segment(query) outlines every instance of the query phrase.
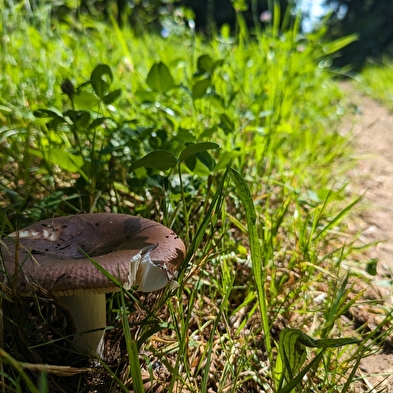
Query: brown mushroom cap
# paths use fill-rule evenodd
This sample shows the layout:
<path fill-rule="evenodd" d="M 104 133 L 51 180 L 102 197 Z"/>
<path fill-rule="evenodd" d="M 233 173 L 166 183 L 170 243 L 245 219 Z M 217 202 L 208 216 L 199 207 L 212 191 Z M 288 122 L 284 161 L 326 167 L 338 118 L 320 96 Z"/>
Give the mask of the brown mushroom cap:
<path fill-rule="evenodd" d="M 54 218 L 38 222 L 10 235 L 2 240 L 6 247 L 2 247 L 3 264 L 8 277 L 14 276 L 16 265 L 21 272 L 18 277 L 18 287 L 22 289 L 31 281 L 36 282 L 56 295 L 71 295 L 77 291 L 92 290 L 102 293 L 117 290 L 116 286 L 102 273 L 94 265 L 83 253 L 88 255 L 126 287 L 139 285 L 141 291 L 155 290 L 161 288 L 174 277 L 175 272 L 185 257 L 185 246 L 179 237 L 170 229 L 151 220 L 123 214 L 101 213 L 93 213 Z M 160 276 L 157 283 L 145 286 L 141 279 L 147 266 L 138 269 L 134 261 L 147 261 L 151 270 L 152 281 L 156 272 Z M 0 271 L 0 280 L 4 278 Z M 161 279 L 166 276 L 168 281 Z"/>

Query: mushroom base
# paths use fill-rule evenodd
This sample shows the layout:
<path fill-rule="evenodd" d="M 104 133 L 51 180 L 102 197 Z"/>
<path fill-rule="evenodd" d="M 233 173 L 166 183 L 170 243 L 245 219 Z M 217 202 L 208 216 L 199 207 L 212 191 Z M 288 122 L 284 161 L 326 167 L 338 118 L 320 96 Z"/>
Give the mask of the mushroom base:
<path fill-rule="evenodd" d="M 73 318 L 76 330 L 74 338 L 74 342 L 75 348 L 84 352 L 94 355 L 101 355 L 103 344 L 104 329 L 106 325 L 106 303 L 105 294 L 96 294 L 85 291 L 75 295 L 58 297 L 63 302 L 70 312 Z"/>

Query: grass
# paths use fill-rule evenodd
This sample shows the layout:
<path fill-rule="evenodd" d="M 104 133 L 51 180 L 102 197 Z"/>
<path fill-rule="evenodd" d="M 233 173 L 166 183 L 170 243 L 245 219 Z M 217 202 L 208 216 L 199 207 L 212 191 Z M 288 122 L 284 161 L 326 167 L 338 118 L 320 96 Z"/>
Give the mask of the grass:
<path fill-rule="evenodd" d="M 28 16 L 22 3 L 2 3 L 0 96 L 1 144 L 0 202 L 3 234 L 41 219 L 80 212 L 110 211 L 139 215 L 159 221 L 174 229 L 187 244 L 188 254 L 178 276 L 179 289 L 150 295 L 120 293 L 108 299 L 108 332 L 106 357 L 87 366 L 79 356 L 56 347 L 54 342 L 32 335 L 29 323 L 21 325 L 19 309 L 38 326 L 46 326 L 54 300 L 37 293 L 33 299 L 23 299 L 3 285 L 4 345 L 1 354 L 3 391 L 28 391 L 142 391 L 143 381 L 163 386 L 170 392 L 304 392 L 353 392 L 360 359 L 376 350 L 388 332 L 389 312 L 376 333 L 353 328 L 351 309 L 365 302 L 366 276 L 346 268 L 356 251 L 353 238 L 349 242 L 344 221 L 359 197 L 348 195 L 342 179 L 350 165 L 350 142 L 338 132 L 342 96 L 329 71 L 329 53 L 348 40 L 324 44 L 322 32 L 302 37 L 296 23 L 283 33 L 274 25 L 263 33 L 252 34 L 240 26 L 237 37 L 229 37 L 224 30 L 207 42 L 186 28 L 178 29 L 165 39 L 150 32 L 139 36 L 128 30 L 83 15 L 77 20 L 70 16 L 61 21 L 50 18 L 51 5 L 43 6 Z M 55 365 L 43 367 L 49 352 Z M 72 377 L 63 378 L 67 366 Z"/>
<path fill-rule="evenodd" d="M 364 69 L 361 74 L 360 83 L 365 87 L 365 91 L 374 98 L 381 102 L 385 105 L 392 110 L 393 106 L 393 95 L 392 93 L 393 89 L 392 78 L 393 74 L 393 70 L 390 59 L 386 58 L 379 62 L 370 62 Z"/>

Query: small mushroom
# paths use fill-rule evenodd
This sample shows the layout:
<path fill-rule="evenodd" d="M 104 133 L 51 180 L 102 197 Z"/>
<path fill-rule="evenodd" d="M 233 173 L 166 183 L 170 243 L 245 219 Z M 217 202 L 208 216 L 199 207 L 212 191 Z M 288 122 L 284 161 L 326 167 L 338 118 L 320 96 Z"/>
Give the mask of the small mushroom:
<path fill-rule="evenodd" d="M 84 333 L 90 330 L 105 328 L 106 324 L 106 310 L 105 293 L 119 291 L 118 287 L 101 272 L 94 265 L 86 255 L 90 257 L 120 282 L 126 290 L 135 287 L 142 292 L 149 292 L 161 289 L 174 279 L 177 270 L 185 256 L 185 246 L 179 237 L 170 229 L 151 220 L 123 214 L 101 213 L 93 213 L 54 218 L 38 222 L 11 234 L 7 237 L 2 239 L 0 279 L 6 282 L 16 273 L 17 288 L 22 292 L 28 292 L 32 287 L 31 283 L 37 283 L 65 303 L 73 318 L 76 330 L 74 341 L 77 346 L 87 352 L 101 354 L 103 331 Z"/>

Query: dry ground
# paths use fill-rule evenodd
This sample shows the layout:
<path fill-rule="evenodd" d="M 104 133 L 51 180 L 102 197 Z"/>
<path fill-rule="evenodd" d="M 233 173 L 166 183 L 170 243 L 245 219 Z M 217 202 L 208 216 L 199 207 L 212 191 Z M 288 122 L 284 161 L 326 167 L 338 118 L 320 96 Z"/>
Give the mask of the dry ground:
<path fill-rule="evenodd" d="M 343 83 L 341 86 L 352 109 L 352 113 L 345 118 L 342 125 L 344 133 L 353 132 L 356 157 L 359 161 L 350 174 L 350 186 L 355 194 L 366 192 L 360 206 L 360 212 L 351 224 L 353 232 L 361 233 L 360 239 L 364 244 L 381 241 L 367 251 L 367 257 L 378 259 L 376 282 L 389 303 L 392 304 L 391 297 L 391 291 L 393 287 L 393 114 L 384 106 L 362 94 L 351 83 Z M 365 380 L 366 389 L 370 390 L 380 384 L 373 393 L 378 391 L 384 386 L 386 393 L 393 393 L 393 353 L 382 352 L 363 360 L 360 369 L 360 375 L 373 375 Z"/>

